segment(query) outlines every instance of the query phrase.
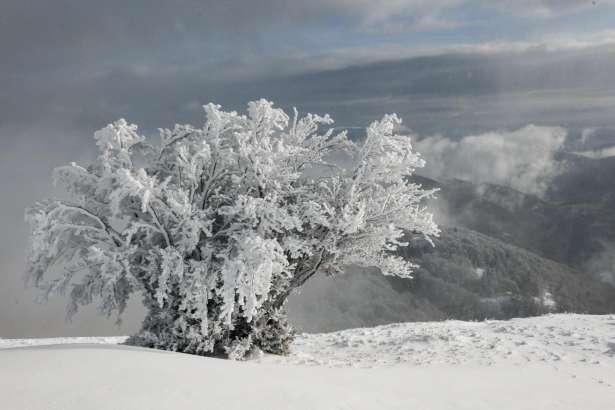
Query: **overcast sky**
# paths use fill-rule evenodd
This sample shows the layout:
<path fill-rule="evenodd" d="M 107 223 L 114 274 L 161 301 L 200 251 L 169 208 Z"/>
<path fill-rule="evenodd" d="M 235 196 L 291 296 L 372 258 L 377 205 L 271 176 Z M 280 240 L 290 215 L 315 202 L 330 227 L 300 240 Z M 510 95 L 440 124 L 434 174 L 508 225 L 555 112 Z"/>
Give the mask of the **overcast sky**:
<path fill-rule="evenodd" d="M 228 108 L 241 109 L 249 99 L 268 97 L 287 109 L 296 105 L 301 111 L 330 112 L 340 126 L 363 126 L 386 112 L 399 112 L 408 127 L 421 136 L 440 134 L 451 139 L 503 129 L 514 131 L 531 124 L 578 130 L 594 127 L 613 127 L 615 107 L 615 0 L 380 0 L 322 0 L 300 1 L 276 0 L 135 0 L 131 1 L 43 0 L 2 0 L 0 12 L 0 337 L 128 333 L 138 324 L 139 314 L 133 309 L 120 330 L 89 310 L 77 316 L 72 324 L 63 323 L 65 301 L 58 300 L 43 306 L 33 303 L 34 293 L 23 290 L 22 277 L 27 228 L 23 221 L 24 206 L 54 194 L 49 176 L 53 167 L 71 161 L 84 162 L 93 156 L 92 132 L 121 116 L 140 125 L 144 133 L 176 123 L 202 123 L 201 105 L 214 100 Z"/>

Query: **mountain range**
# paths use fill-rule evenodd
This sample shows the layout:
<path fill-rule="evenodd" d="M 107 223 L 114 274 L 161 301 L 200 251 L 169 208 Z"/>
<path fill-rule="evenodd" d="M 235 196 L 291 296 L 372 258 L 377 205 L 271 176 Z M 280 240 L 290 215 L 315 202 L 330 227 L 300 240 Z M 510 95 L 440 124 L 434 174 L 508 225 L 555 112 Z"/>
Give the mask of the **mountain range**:
<path fill-rule="evenodd" d="M 326 331 L 404 321 L 504 319 L 552 312 L 599 313 L 615 313 L 615 257 L 610 257 L 615 243 L 615 185 L 611 182 L 615 171 L 615 157 L 594 158 L 568 153 L 559 153 L 557 159 L 564 170 L 552 180 L 544 197 L 527 194 L 502 185 L 474 183 L 455 179 L 439 181 L 419 176 L 412 178 L 426 188 L 440 188 L 438 197 L 429 204 L 439 217 L 442 231 L 433 246 L 422 238 L 409 235 L 410 246 L 401 249 L 399 253 L 420 265 L 412 280 L 381 276 L 377 270 L 349 267 L 345 274 L 332 278 L 319 277 L 305 285 L 300 294 L 294 295 L 289 304 L 289 314 L 298 329 L 308 331 Z"/>

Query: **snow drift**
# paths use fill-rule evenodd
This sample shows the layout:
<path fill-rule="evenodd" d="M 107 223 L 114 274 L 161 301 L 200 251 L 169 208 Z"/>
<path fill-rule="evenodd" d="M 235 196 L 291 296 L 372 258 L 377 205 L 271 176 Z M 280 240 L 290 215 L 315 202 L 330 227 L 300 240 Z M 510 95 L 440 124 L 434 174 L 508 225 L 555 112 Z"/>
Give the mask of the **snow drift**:
<path fill-rule="evenodd" d="M 203 409 L 400 409 L 419 408 L 442 409 L 610 409 L 615 401 L 615 316 L 551 315 L 544 317 L 506 321 L 398 324 L 323 334 L 301 335 L 295 342 L 289 357 L 265 356 L 249 362 L 237 362 L 117 345 L 123 338 L 95 338 L 23 340 L 0 340 L 0 389 L 2 408 L 11 409 Z"/>

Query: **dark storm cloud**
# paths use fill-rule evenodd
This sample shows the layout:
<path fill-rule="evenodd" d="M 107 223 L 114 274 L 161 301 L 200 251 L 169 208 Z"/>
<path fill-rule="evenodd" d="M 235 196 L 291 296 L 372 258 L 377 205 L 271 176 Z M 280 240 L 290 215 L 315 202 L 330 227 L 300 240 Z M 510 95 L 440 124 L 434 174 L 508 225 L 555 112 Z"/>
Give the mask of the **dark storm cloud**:
<path fill-rule="evenodd" d="M 228 1 L 185 0 L 169 1 L 160 0 L 127 2 L 114 0 L 104 2 L 64 0 L 52 1 L 4 1 L 0 13 L 0 87 L 3 91 L 0 97 L 3 109 L 0 113 L 0 126 L 10 121 L 30 123 L 36 114 L 49 115 L 49 120 L 66 115 L 66 99 L 77 98 L 80 91 L 102 84 L 118 94 L 130 92 L 135 86 L 125 87 L 127 81 L 137 85 L 144 81 L 162 90 L 185 76 L 197 81 L 199 87 L 216 82 L 223 78 L 233 80 L 244 74 L 288 70 L 288 62 L 277 67 L 267 64 L 268 57 L 277 58 L 329 46 L 317 34 L 334 32 L 345 26 L 351 30 L 386 21 L 392 14 L 402 11 L 409 25 L 420 16 L 433 14 L 425 1 L 386 1 L 374 6 L 374 2 L 340 0 L 330 1 L 290 2 L 284 0 Z M 346 39 L 350 35 L 345 34 L 338 37 Z"/>
<path fill-rule="evenodd" d="M 135 61 L 142 59 L 162 60 L 178 58 L 174 63 L 180 65 L 189 57 L 186 52 L 202 53 L 191 58 L 197 59 L 236 53 L 238 49 L 251 47 L 264 39 L 272 28 L 297 32 L 307 29 L 320 28 L 330 30 L 332 25 L 366 29 L 393 19 L 403 21 L 410 27 L 423 17 L 434 16 L 444 8 L 459 4 L 460 0 L 444 0 L 438 6 L 423 0 L 403 0 L 376 2 L 364 0 L 316 0 L 307 2 L 279 0 L 230 0 L 222 1 L 200 0 L 137 0 L 128 2 L 116 0 L 101 2 L 77 0 L 38 1 L 28 0 L 3 2 L 0 20 L 0 48 L 3 52 L 3 67 L 24 64 L 21 68 L 29 72 L 43 72 L 55 63 L 108 64 L 123 58 Z M 280 44 L 292 40 L 288 36 Z M 275 37 L 266 39 L 275 43 Z"/>
<path fill-rule="evenodd" d="M 198 67 L 186 67 L 175 70 L 140 72 L 119 68 L 110 70 L 94 78 L 57 79 L 48 83 L 25 84 L 21 91 L 14 84 L 0 98 L 5 108 L 0 114 L 2 120 L 22 123 L 69 124 L 77 131 L 89 131 L 121 116 L 141 124 L 151 130 L 177 122 L 200 122 L 202 113 L 201 105 L 213 100 L 230 108 L 241 109 L 247 100 L 263 97 L 271 99 L 288 108 L 294 105 L 304 110 L 330 113 L 346 125 L 363 125 L 383 112 L 400 111 L 407 119 L 419 122 L 417 128 L 422 132 L 434 116 L 467 114 L 457 121 L 471 121 L 475 116 L 487 126 L 496 125 L 503 118 L 529 122 L 559 121 L 558 113 L 569 109 L 597 112 L 589 99 L 593 94 L 598 104 L 607 103 L 615 82 L 611 74 L 615 68 L 615 53 L 608 46 L 590 50 L 553 52 L 531 51 L 520 53 L 480 54 L 454 54 L 417 58 L 296 75 L 272 75 L 254 79 L 244 79 L 238 73 L 236 81 L 212 81 L 213 71 L 224 71 L 224 65 L 212 66 L 206 71 Z M 522 103 L 530 91 L 536 97 Z M 444 122 L 439 132 L 444 132 L 450 124 Z M 563 115 L 562 120 L 581 120 Z"/>

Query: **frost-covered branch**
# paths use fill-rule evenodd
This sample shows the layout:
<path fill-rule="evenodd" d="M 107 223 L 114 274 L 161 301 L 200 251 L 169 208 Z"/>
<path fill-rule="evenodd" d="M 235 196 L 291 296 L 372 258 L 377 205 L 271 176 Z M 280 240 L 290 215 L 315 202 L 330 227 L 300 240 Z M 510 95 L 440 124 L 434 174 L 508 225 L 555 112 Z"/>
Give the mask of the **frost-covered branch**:
<path fill-rule="evenodd" d="M 369 126 L 363 144 L 353 144 L 344 132 L 336 132 L 328 115 L 289 116 L 270 102 L 262 100 L 249 103 L 246 114 L 224 111 L 216 104 L 204 106 L 207 119 L 202 129 L 182 125 L 160 130 L 160 143 L 153 143 L 138 133 L 138 128 L 121 119 L 94 134 L 100 152 L 96 161 L 88 166 L 73 164 L 58 168 L 53 176 L 75 199 L 37 202 L 25 215 L 32 229 L 27 272 L 45 295 L 70 291 L 69 313 L 74 313 L 79 306 L 97 302 L 102 313 L 122 312 L 131 294 L 140 293 L 149 312 L 136 341 L 144 345 L 201 354 L 225 354 L 239 358 L 251 344 L 274 352 L 285 352 L 291 338 L 282 309 L 289 294 L 321 271 L 332 276 L 352 264 L 378 267 L 385 274 L 409 277 L 416 265 L 395 255 L 397 248 L 408 245 L 401 240 L 408 231 L 430 238 L 439 234 L 424 201 L 435 193 L 408 182 L 408 177 L 425 162 L 413 151 L 409 137 L 394 134 L 400 119 L 389 114 Z M 343 154 L 355 159 L 355 165 L 347 170 L 331 159 Z"/>

